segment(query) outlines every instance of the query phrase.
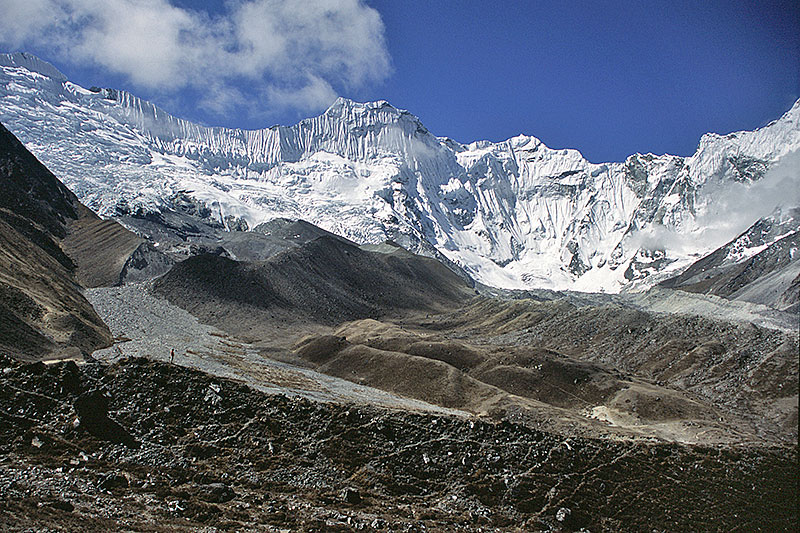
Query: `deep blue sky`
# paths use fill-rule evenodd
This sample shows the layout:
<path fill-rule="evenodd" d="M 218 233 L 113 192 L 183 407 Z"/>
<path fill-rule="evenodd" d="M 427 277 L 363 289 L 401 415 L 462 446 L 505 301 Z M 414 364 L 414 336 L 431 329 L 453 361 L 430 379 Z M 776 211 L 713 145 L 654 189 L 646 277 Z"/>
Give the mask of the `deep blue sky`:
<path fill-rule="evenodd" d="M 537 136 L 552 148 L 575 147 L 592 161 L 620 160 L 634 152 L 692 154 L 702 133 L 753 129 L 781 116 L 800 96 L 800 20 L 797 2 L 743 1 L 509 2 L 501 10 L 492 2 L 398 2 L 384 0 L 373 3 L 383 15 L 396 72 L 383 89 L 362 96 L 369 98 L 379 93 L 398 106 L 410 108 L 436 135 L 448 135 L 462 142 L 482 138 L 497 141 L 522 132 Z"/>
<path fill-rule="evenodd" d="M 759 127 L 783 114 L 800 96 L 800 9 L 797 2 L 720 0 L 670 1 L 497 2 L 429 0 L 371 0 L 366 3 L 380 12 L 392 68 L 387 77 L 349 89 L 333 80 L 332 87 L 337 93 L 360 101 L 384 99 L 419 116 L 432 133 L 465 142 L 481 139 L 502 140 L 521 133 L 535 135 L 554 148 L 575 147 L 593 162 L 620 160 L 637 151 L 691 155 L 704 132 L 726 132 Z M 251 128 L 292 123 L 317 111 L 295 109 L 254 114 L 243 112 L 214 116 L 194 107 L 197 89 L 168 93 L 133 84 L 128 78 L 94 67 L 66 63 L 49 47 L 35 44 L 27 49 L 53 62 L 71 79 L 85 86 L 96 85 L 123 88 L 154 101 L 173 114 L 207 124 Z M 182 7 L 207 9 L 212 15 L 223 11 L 222 2 L 172 1 Z"/>

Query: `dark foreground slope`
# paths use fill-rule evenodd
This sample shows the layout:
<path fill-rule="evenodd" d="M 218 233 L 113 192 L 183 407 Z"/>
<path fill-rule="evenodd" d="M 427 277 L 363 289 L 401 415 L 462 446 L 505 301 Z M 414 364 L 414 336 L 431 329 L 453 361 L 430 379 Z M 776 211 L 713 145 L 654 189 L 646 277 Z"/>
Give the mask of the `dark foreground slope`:
<path fill-rule="evenodd" d="M 3 359 L 0 388 L 0 529 L 6 531 L 52 530 L 87 531 L 192 531 L 204 528 L 237 531 L 373 531 L 518 530 L 589 531 L 796 531 L 796 448 L 702 447 L 560 437 L 517 425 L 314 402 L 258 393 L 239 384 L 175 366 L 130 358 L 113 365 L 20 365 Z"/>
<path fill-rule="evenodd" d="M 265 261 L 253 262 L 240 262 L 214 255 L 195 256 L 178 264 L 154 283 L 156 291 L 204 321 L 234 334 L 257 340 L 270 336 L 270 329 L 274 324 L 309 323 L 335 325 L 348 320 L 396 315 L 400 313 L 443 311 L 464 303 L 475 294 L 464 281 L 436 260 L 414 255 L 400 249 L 390 254 L 366 251 L 339 238 L 323 236 L 278 254 Z"/>
<path fill-rule="evenodd" d="M 61 240 L 67 236 L 69 222 L 88 215 L 75 196 L 29 153 L 16 138 L 0 125 L 0 350 L 21 358 L 74 355 L 111 344 L 111 333 L 81 293 L 75 275 L 77 264 L 61 247 Z"/>

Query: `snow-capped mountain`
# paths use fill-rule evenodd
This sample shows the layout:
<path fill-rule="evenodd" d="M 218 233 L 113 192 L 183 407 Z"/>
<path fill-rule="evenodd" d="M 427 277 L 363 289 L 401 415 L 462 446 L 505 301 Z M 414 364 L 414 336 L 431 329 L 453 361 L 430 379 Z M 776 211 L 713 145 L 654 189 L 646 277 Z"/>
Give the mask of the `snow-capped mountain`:
<path fill-rule="evenodd" d="M 356 241 L 373 243 L 391 239 L 418 251 L 430 244 L 485 284 L 504 287 L 539 287 L 614 291 L 651 284 L 670 275 L 729 240 L 731 235 L 718 236 L 717 242 L 689 238 L 679 247 L 669 246 L 670 238 L 700 235 L 708 224 L 718 192 L 728 187 L 747 187 L 763 178 L 771 167 L 800 149 L 800 101 L 781 118 L 756 131 L 703 136 L 693 157 L 635 154 L 623 162 L 591 164 L 576 150 L 550 148 L 534 137 L 520 136 L 498 143 L 480 141 L 465 145 L 432 135 L 415 116 L 384 101 L 363 104 L 340 98 L 323 114 L 295 124 L 252 131 L 205 127 L 177 118 L 125 91 L 79 87 L 49 64 L 29 54 L 0 54 L 0 120 L 87 205 L 103 216 L 152 212 L 169 208 L 189 209 L 234 229 L 246 229 L 276 217 L 301 218 Z"/>

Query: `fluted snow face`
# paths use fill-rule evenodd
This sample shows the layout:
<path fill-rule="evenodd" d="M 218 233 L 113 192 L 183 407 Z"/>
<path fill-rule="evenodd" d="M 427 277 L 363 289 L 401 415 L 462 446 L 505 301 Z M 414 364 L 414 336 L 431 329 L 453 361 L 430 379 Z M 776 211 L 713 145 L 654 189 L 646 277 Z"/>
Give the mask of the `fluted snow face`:
<path fill-rule="evenodd" d="M 754 132 L 703 136 L 696 154 L 689 158 L 635 154 L 622 163 L 591 164 L 576 150 L 553 150 L 534 137 L 520 136 L 498 143 L 482 141 L 464 145 L 430 134 L 416 117 L 383 101 L 362 104 L 339 98 L 325 113 L 290 126 L 251 131 L 203 127 L 171 116 L 153 105 L 121 90 L 87 90 L 67 81 L 54 67 L 28 54 L 0 55 L 0 120 L 93 209 L 108 217 L 121 212 L 154 211 L 173 206 L 188 194 L 206 205 L 211 216 L 227 224 L 244 220 L 251 226 L 278 216 L 301 218 L 360 242 L 378 242 L 391 238 L 413 248 L 427 241 L 486 284 L 508 287 L 543 287 L 614 291 L 648 284 L 688 264 L 715 244 L 707 242 L 675 250 L 645 237 L 665 232 L 683 236 L 697 230 L 699 217 L 714 203 L 711 191 L 726 183 L 757 181 L 773 163 L 800 148 L 800 104 L 796 104 L 784 117 Z"/>

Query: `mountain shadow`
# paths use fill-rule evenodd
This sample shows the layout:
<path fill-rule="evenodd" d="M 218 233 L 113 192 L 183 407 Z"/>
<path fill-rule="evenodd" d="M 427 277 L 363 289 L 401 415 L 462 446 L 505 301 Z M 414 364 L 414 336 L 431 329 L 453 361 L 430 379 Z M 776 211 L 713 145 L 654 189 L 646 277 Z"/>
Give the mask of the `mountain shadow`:
<path fill-rule="evenodd" d="M 453 309 L 469 300 L 475 293 L 461 278 L 436 260 L 412 254 L 400 248 L 388 253 L 367 251 L 338 237 L 322 236 L 280 253 L 264 261 L 240 262 L 216 255 L 206 254 L 193 257 L 178 264 L 167 274 L 155 281 L 155 290 L 204 321 L 233 333 L 253 339 L 265 338 L 265 325 L 277 322 L 285 324 L 303 322 L 332 326 L 348 320 L 394 316 L 405 313 L 430 313 Z"/>

